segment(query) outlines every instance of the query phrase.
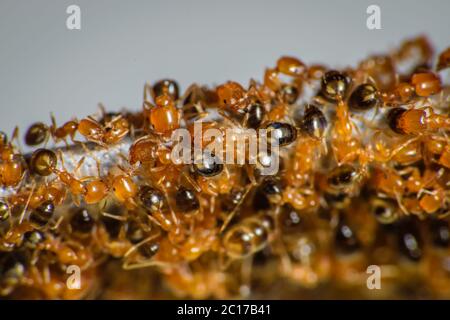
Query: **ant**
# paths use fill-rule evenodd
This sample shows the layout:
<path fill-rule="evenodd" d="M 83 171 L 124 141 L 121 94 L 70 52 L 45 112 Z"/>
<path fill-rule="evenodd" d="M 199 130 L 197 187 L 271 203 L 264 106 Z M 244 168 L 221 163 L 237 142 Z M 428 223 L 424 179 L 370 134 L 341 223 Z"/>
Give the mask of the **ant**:
<path fill-rule="evenodd" d="M 78 132 L 88 140 L 98 144 L 106 148 L 111 144 L 119 143 L 130 131 L 130 124 L 128 120 L 121 115 L 113 117 L 110 121 L 107 121 L 105 125 L 101 125 L 98 121 L 91 117 L 83 118 L 78 124 Z"/>

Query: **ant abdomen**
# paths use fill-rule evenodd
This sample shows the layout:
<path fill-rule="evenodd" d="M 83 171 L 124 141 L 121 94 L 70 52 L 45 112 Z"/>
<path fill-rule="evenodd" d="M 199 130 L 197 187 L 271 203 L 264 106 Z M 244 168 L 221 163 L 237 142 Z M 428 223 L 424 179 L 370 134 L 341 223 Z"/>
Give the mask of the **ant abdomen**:
<path fill-rule="evenodd" d="M 269 243 L 269 238 L 273 225 L 273 220 L 268 216 L 264 215 L 260 216 L 250 217 L 245 219 L 241 222 L 233 226 L 226 232 L 222 241 L 225 252 L 230 258 L 237 259 L 242 259 L 251 255 L 252 255 L 261 250 Z"/>

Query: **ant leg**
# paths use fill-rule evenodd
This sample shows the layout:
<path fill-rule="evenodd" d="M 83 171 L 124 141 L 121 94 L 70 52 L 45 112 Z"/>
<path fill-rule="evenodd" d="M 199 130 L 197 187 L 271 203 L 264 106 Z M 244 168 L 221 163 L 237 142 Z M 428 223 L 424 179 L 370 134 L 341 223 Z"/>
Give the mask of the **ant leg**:
<path fill-rule="evenodd" d="M 244 201 L 247 195 L 250 191 L 252 189 L 252 185 L 251 184 L 246 187 L 246 191 L 244 193 L 242 197 L 236 205 L 234 209 L 232 211 L 227 217 L 220 229 L 219 233 L 223 233 L 223 232 L 227 227 L 236 214 L 239 208 Z"/>
<path fill-rule="evenodd" d="M 19 221 L 19 224 L 22 224 L 23 220 L 24 220 L 25 214 L 30 202 L 34 191 L 36 186 L 35 182 L 33 182 L 33 183 L 30 194 L 29 195 L 26 203 L 21 213 Z"/>
<path fill-rule="evenodd" d="M 161 233 L 159 231 L 155 234 L 150 236 L 131 247 L 124 255 L 126 262 L 129 262 L 128 258 L 129 258 L 132 253 L 136 251 L 139 247 L 159 237 Z M 147 259 L 149 260 L 145 260 L 142 262 L 134 264 L 135 267 L 132 265 L 124 263 L 125 268 L 125 264 L 129 267 L 138 268 L 140 267 L 153 265 L 153 264 L 158 262 L 153 260 Z"/>
<path fill-rule="evenodd" d="M 50 226 L 49 225 L 49 229 L 53 231 L 58 229 L 58 228 L 62 222 L 64 218 L 64 217 L 62 214 L 58 219 L 54 225 Z"/>
<path fill-rule="evenodd" d="M 127 219 L 128 218 L 112 214 L 105 211 L 103 211 L 102 210 L 101 215 L 115 220 L 122 222 L 125 222 Z"/>
<path fill-rule="evenodd" d="M 16 126 L 13 131 L 11 138 L 11 144 L 15 139 L 16 141 L 16 145 L 19 150 L 19 151 L 22 155 L 22 146 L 19 137 L 19 128 L 20 127 Z"/>
<path fill-rule="evenodd" d="M 98 105 L 99 112 L 102 119 L 104 119 L 104 118 L 106 115 L 106 109 L 103 103 L 99 102 Z"/>
<path fill-rule="evenodd" d="M 83 164 L 85 160 L 85 156 L 81 157 L 74 169 L 74 174 L 76 174 Z"/>
<path fill-rule="evenodd" d="M 51 275 L 50 270 L 48 264 L 49 263 L 45 263 L 44 267 L 43 265 L 42 275 L 43 279 L 43 283 L 50 283 L 51 279 Z"/>
<path fill-rule="evenodd" d="M 191 95 L 196 96 L 196 95 L 198 96 L 203 94 L 201 87 L 197 84 L 196 83 L 192 84 L 187 88 L 185 92 L 179 99 L 179 100 L 183 102 Z"/>
<path fill-rule="evenodd" d="M 97 164 L 100 164 L 101 162 L 96 155 L 94 151 L 89 149 L 86 145 L 85 143 L 81 142 L 81 146 L 85 153 L 85 155 L 87 155 L 93 159 Z M 97 165 L 97 170 L 99 170 L 99 168 Z"/>
<path fill-rule="evenodd" d="M 248 297 L 251 293 L 251 277 L 253 265 L 253 257 L 251 256 L 243 260 L 241 267 L 241 277 L 242 283 L 239 290 L 241 296 L 245 298 L 246 297 Z"/>
<path fill-rule="evenodd" d="M 129 261 L 129 259 L 125 259 L 124 263 L 122 264 L 122 268 L 125 270 L 130 270 L 139 269 L 147 267 L 155 266 L 165 268 L 174 266 L 173 265 L 173 264 L 165 262 L 148 259 L 140 262 L 134 263 Z"/>
<path fill-rule="evenodd" d="M 191 185 L 197 192 L 201 192 L 202 189 L 201 188 L 195 180 L 184 171 L 181 171 L 182 174 Z"/>
<path fill-rule="evenodd" d="M 246 171 L 248 177 L 252 185 L 254 186 L 258 185 L 256 178 L 254 174 L 254 168 L 252 166 L 246 165 L 244 167 Z"/>
<path fill-rule="evenodd" d="M 56 119 L 53 112 L 50 112 L 51 125 L 52 131 L 56 130 L 57 126 L 56 121 Z"/>
<path fill-rule="evenodd" d="M 214 195 L 212 198 L 211 196 L 210 203 L 210 214 L 214 214 L 215 209 L 216 205 L 216 198 Z"/>
<path fill-rule="evenodd" d="M 49 128 L 50 135 L 52 138 L 54 143 L 57 143 L 57 140 L 55 136 L 55 133 L 57 129 L 56 119 L 52 111 L 50 114 L 50 116 L 51 124 Z"/>
<path fill-rule="evenodd" d="M 411 138 L 407 140 L 407 141 L 403 143 L 399 146 L 394 149 L 391 153 L 387 160 L 389 161 L 390 160 L 397 154 L 405 148 L 412 143 L 413 143 L 420 139 L 420 137 L 418 136 Z"/>
<path fill-rule="evenodd" d="M 149 102 L 149 97 L 152 96 L 152 92 L 153 92 L 152 86 L 148 83 L 147 82 L 144 84 L 143 99 L 144 103 Z"/>
<path fill-rule="evenodd" d="M 160 227 L 162 227 L 160 223 L 151 215 L 149 215 L 151 214 L 147 215 L 147 217 L 151 222 L 156 223 L 154 224 Z"/>
<path fill-rule="evenodd" d="M 233 119 L 228 115 L 227 115 L 223 109 L 219 109 L 221 110 L 218 110 L 219 115 L 223 117 L 225 121 L 226 121 L 232 124 L 232 125 L 240 128 L 241 126 L 241 125 L 237 120 Z"/>
<path fill-rule="evenodd" d="M 409 212 L 403 204 L 402 201 L 401 196 L 402 195 L 397 192 L 395 192 L 396 200 L 399 207 L 403 212 L 407 216 L 411 214 Z"/>
<path fill-rule="evenodd" d="M 173 220 L 175 225 L 179 226 L 181 224 L 180 221 L 176 215 L 175 211 L 174 211 L 172 206 L 171 201 L 169 201 L 170 198 L 168 193 L 166 189 L 163 185 L 161 185 L 164 195 L 167 200 L 167 204 Z"/>
<path fill-rule="evenodd" d="M 282 231 L 280 225 L 280 221 L 279 216 L 281 211 L 281 207 L 277 206 L 274 213 L 275 229 L 275 239 L 278 240 L 277 242 L 281 251 L 280 256 L 281 262 L 281 266 L 283 271 L 288 274 L 291 272 L 292 268 L 292 263 L 291 258 L 290 258 L 285 244 L 281 236 L 282 236 Z"/>

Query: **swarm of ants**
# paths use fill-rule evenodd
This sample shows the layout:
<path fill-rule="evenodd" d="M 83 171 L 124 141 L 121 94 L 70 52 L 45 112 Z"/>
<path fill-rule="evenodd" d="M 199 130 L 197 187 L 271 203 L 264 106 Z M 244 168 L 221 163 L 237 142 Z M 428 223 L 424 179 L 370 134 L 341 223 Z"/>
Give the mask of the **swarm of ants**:
<path fill-rule="evenodd" d="M 251 80 L 248 87 L 231 81 L 213 88 L 193 84 L 182 94 L 176 81 L 166 79 L 145 86 L 142 110 L 135 112 L 107 113 L 103 107 L 99 114 L 58 125 L 52 116 L 51 124 L 35 123 L 28 128 L 23 141 L 35 151 L 22 153 L 17 129 L 10 137 L 2 133 L 0 139 L 0 296 L 13 299 L 108 299 L 208 298 L 399 297 L 407 295 L 417 297 L 450 298 L 450 137 L 450 87 L 444 80 L 450 67 L 450 48 L 436 56 L 426 37 L 418 37 L 406 41 L 389 54 L 370 56 L 353 68 L 334 70 L 324 65 L 306 65 L 296 57 L 282 56 L 273 68 L 266 69 L 262 82 Z M 170 157 L 174 143 L 170 135 L 179 127 L 192 131 L 195 122 L 200 120 L 202 126 L 223 131 L 230 127 L 266 129 L 278 138 L 280 168 L 274 176 L 261 175 L 261 164 L 222 164 L 211 159 L 200 165 L 174 163 Z M 382 290 L 370 291 L 366 287 L 367 268 L 372 265 L 381 267 Z M 75 265 L 80 269 L 80 286 L 74 289 L 67 285 L 68 268 Z"/>

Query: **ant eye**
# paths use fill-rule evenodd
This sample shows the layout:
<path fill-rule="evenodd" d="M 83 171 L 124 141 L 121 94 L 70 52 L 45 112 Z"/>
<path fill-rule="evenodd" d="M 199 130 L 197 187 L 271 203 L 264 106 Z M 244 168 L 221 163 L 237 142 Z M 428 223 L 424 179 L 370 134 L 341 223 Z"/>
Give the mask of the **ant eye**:
<path fill-rule="evenodd" d="M 325 73 L 322 79 L 321 92 L 324 97 L 332 101 L 337 101 L 341 99 L 345 98 L 346 95 L 351 83 L 351 78 L 345 74 L 337 71 L 332 70 Z"/>
<path fill-rule="evenodd" d="M 42 227 L 46 225 L 50 220 L 53 216 L 55 209 L 55 208 L 54 204 L 50 201 L 45 201 L 30 214 L 30 221 L 40 227 Z"/>
<path fill-rule="evenodd" d="M 154 84 L 153 89 L 154 99 L 162 95 L 167 95 L 171 97 L 174 101 L 178 100 L 179 96 L 179 87 L 176 81 L 169 79 L 163 79 Z"/>
<path fill-rule="evenodd" d="M 222 164 L 220 159 L 214 155 L 210 155 L 208 152 L 204 152 L 199 162 L 201 163 L 194 163 L 193 165 L 195 172 L 196 172 L 200 175 L 206 177 L 211 177 L 215 176 L 219 174 L 223 171 L 224 167 L 224 165 Z"/>
<path fill-rule="evenodd" d="M 33 124 L 27 131 L 25 137 L 25 143 L 29 146 L 35 146 L 41 144 L 45 141 L 46 141 L 49 135 L 49 128 L 44 124 L 40 122 Z"/>
<path fill-rule="evenodd" d="M 265 128 L 267 132 L 269 144 L 272 139 L 280 146 L 285 146 L 290 144 L 296 140 L 297 136 L 297 129 L 293 126 L 287 123 L 277 122 L 273 122 L 268 124 Z"/>
<path fill-rule="evenodd" d="M 139 197 L 143 206 L 151 213 L 153 213 L 161 211 L 165 205 L 165 198 L 164 194 L 160 191 L 156 189 L 149 186 L 141 186 L 140 189 L 139 193 Z"/>
<path fill-rule="evenodd" d="M 86 209 L 82 208 L 78 210 L 77 210 L 70 220 L 70 224 L 73 230 L 74 231 L 79 233 L 84 234 L 90 233 L 93 228 L 95 224 L 95 220 L 93 218 Z"/>
<path fill-rule="evenodd" d="M 301 120 L 300 127 L 303 132 L 313 137 L 319 138 L 323 137 L 325 131 L 327 127 L 327 121 L 324 115 L 320 109 L 313 105 L 307 105 L 305 111 L 303 119 Z"/>
<path fill-rule="evenodd" d="M 37 174 L 41 176 L 47 176 L 53 173 L 53 172 L 56 167 L 57 163 L 57 159 L 56 155 L 53 151 L 46 149 L 37 149 L 32 155 L 30 161 L 30 168 L 32 172 Z"/>
<path fill-rule="evenodd" d="M 175 201 L 177 209 L 185 213 L 189 213 L 197 211 L 200 207 L 200 204 L 198 199 L 194 191 L 182 187 L 176 192 L 175 197 Z"/>
<path fill-rule="evenodd" d="M 370 84 L 361 84 L 351 93 L 348 104 L 351 109 L 355 111 L 365 111 L 376 107 L 380 105 L 381 101 L 380 99 L 379 92 L 376 87 Z"/>
<path fill-rule="evenodd" d="M 6 221 L 9 217 L 9 208 L 8 204 L 2 201 L 0 201 L 0 222 L 2 221 Z"/>

